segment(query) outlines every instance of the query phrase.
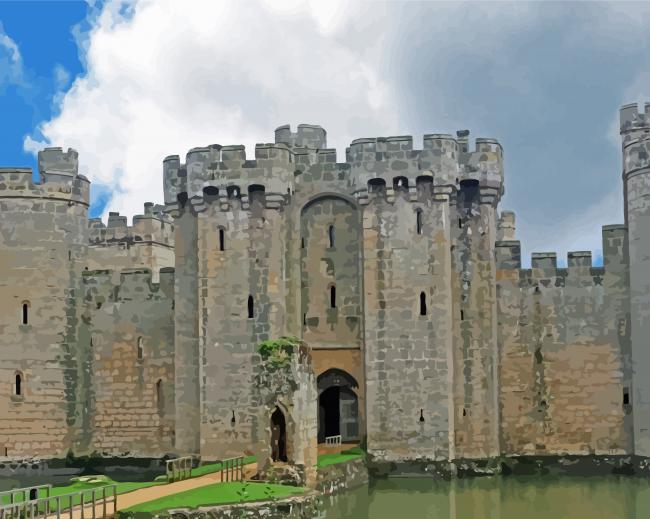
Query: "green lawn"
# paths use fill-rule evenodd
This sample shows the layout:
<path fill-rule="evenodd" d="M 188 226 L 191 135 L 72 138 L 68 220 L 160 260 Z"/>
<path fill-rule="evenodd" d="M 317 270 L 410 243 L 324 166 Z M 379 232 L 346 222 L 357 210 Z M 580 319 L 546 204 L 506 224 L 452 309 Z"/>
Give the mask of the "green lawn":
<path fill-rule="evenodd" d="M 117 482 L 106 476 L 90 476 L 78 481 L 78 478 L 72 478 L 69 484 L 61 486 L 53 486 L 50 490 L 50 497 L 60 496 L 94 488 L 115 484 L 117 493 L 122 494 L 143 488 L 159 485 L 166 484 L 166 481 L 124 482 Z M 203 465 L 192 470 L 192 478 L 220 471 L 222 464 L 219 462 L 215 463 Z M 256 460 L 254 456 L 249 456 L 244 459 L 244 464 L 252 463 Z M 46 498 L 46 493 L 45 489 L 40 489 L 38 492 L 38 498 Z M 0 500 L 0 504 L 9 504 L 9 496 L 3 496 Z M 14 503 L 18 503 L 23 501 L 23 494 L 16 496 Z M 69 503 L 68 498 L 64 498 L 61 503 L 63 507 L 69 507 Z M 80 504 L 80 497 L 76 495 L 73 501 L 73 506 Z M 90 493 L 84 496 L 85 501 L 92 499 Z M 50 505 L 54 506 L 56 500 L 52 500 Z"/>
<path fill-rule="evenodd" d="M 324 454 L 318 456 L 317 465 L 318 468 L 321 468 L 340 463 L 356 459 L 364 458 L 364 453 L 362 449 L 357 447 L 351 449 L 345 450 L 338 454 Z"/>
<path fill-rule="evenodd" d="M 210 485 L 175 494 L 141 504 L 122 511 L 120 515 L 139 512 L 152 513 L 175 508 L 196 508 L 200 506 L 224 504 L 281 498 L 304 493 L 304 488 L 272 484 L 243 482 L 229 482 Z"/>
<path fill-rule="evenodd" d="M 135 490 L 165 483 L 164 481 L 156 482 L 116 482 L 106 476 L 102 476 L 93 481 L 72 481 L 70 484 L 62 486 L 53 486 L 50 490 L 50 497 L 54 497 L 61 496 L 95 488 L 100 488 L 104 486 L 115 484 L 117 493 L 122 494 Z M 46 498 L 46 489 L 39 489 L 38 494 L 38 498 Z M 66 497 L 61 500 L 62 507 L 69 507 L 69 498 Z M 9 496 L 3 496 L 0 500 L 0 504 L 9 504 Z M 23 501 L 23 494 L 18 494 L 13 502 L 19 503 Z M 73 506 L 80 504 L 80 498 L 77 494 L 73 500 Z M 93 498 L 89 492 L 84 497 L 86 503 Z M 55 500 L 51 499 L 51 507 L 55 506 Z M 98 494 L 97 496 L 98 500 L 102 494 Z"/>

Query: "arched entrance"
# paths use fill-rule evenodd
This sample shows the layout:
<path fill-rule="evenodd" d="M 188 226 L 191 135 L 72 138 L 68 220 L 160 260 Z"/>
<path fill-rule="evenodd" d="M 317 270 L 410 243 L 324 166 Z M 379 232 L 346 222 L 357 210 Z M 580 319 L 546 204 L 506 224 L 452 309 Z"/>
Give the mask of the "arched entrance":
<path fill-rule="evenodd" d="M 344 371 L 337 369 L 330 369 L 319 376 L 317 382 L 319 393 L 318 409 L 319 413 L 318 442 L 323 444 L 328 437 L 341 435 L 341 442 L 353 442 L 359 440 L 358 398 L 353 389 L 358 388 L 358 384 L 352 376 Z"/>
<path fill-rule="evenodd" d="M 280 461 L 287 462 L 286 447 L 286 421 L 284 415 L 277 405 L 271 416 L 271 448 L 272 458 L 273 462 Z"/>

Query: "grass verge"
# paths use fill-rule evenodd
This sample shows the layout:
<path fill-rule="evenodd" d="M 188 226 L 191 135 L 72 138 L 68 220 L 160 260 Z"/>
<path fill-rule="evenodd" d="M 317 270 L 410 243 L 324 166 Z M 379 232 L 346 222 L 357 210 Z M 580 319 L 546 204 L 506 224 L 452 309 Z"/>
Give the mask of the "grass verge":
<path fill-rule="evenodd" d="M 364 457 L 364 452 L 359 446 L 351 449 L 345 450 L 337 454 L 324 454 L 318 456 L 317 467 L 321 468 L 336 464 L 345 462 L 356 459 L 360 459 Z"/>
<path fill-rule="evenodd" d="M 149 513 L 160 512 L 175 508 L 196 508 L 200 506 L 228 504 L 264 500 L 272 500 L 305 493 L 304 488 L 273 484 L 246 482 L 230 482 L 210 485 L 182 492 L 154 500 L 123 510 L 120 514 L 139 513 Z"/>

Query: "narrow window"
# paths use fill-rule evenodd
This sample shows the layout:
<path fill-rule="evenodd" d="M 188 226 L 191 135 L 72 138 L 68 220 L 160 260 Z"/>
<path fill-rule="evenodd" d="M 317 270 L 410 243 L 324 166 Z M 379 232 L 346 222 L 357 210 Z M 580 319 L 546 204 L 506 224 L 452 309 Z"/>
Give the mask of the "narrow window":
<path fill-rule="evenodd" d="M 164 414 L 164 400 L 162 386 L 162 381 L 160 378 L 156 383 L 156 398 L 157 410 L 160 417 Z"/>
<path fill-rule="evenodd" d="M 329 245 L 330 248 L 333 248 L 335 245 L 335 235 L 334 226 L 330 225 L 328 229 Z"/>
<path fill-rule="evenodd" d="M 225 230 L 223 229 L 219 229 L 219 249 L 220 251 L 224 251 L 225 249 Z"/>
<path fill-rule="evenodd" d="M 71 250 L 68 250 L 68 260 L 71 261 Z"/>
<path fill-rule="evenodd" d="M 304 249 L 305 247 L 305 240 L 303 236 L 301 239 L 301 248 Z"/>
<path fill-rule="evenodd" d="M 330 307 L 332 308 L 336 308 L 336 286 L 332 285 L 330 288 Z"/>
<path fill-rule="evenodd" d="M 22 324 L 26 326 L 29 322 L 29 303 L 25 302 L 22 305 Z"/>
<path fill-rule="evenodd" d="M 20 373 L 16 373 L 15 377 L 15 381 L 14 394 L 17 396 L 21 396 L 23 391 L 22 384 L 22 376 Z"/>
<path fill-rule="evenodd" d="M 462 228 L 462 219 L 460 218 L 458 218 L 458 227 L 461 228 Z"/>
<path fill-rule="evenodd" d="M 251 295 L 249 295 L 248 300 L 248 318 L 251 319 L 254 317 L 254 305 L 253 296 Z"/>
<path fill-rule="evenodd" d="M 138 360 L 142 360 L 144 355 L 143 346 L 143 339 L 142 337 L 138 337 L 137 342 L 137 356 Z"/>
<path fill-rule="evenodd" d="M 464 319 L 464 312 L 461 308 L 460 313 L 460 320 L 463 321 Z"/>
<path fill-rule="evenodd" d="M 630 401 L 629 396 L 629 390 L 626 386 L 623 390 L 623 405 L 629 405 Z"/>
<path fill-rule="evenodd" d="M 303 326 L 306 326 L 306 313 L 303 313 Z"/>
<path fill-rule="evenodd" d="M 416 225 L 417 235 L 421 235 L 423 231 L 423 221 L 422 210 L 417 210 L 416 213 Z"/>
<path fill-rule="evenodd" d="M 422 316 L 426 316 L 427 314 L 426 296 L 424 292 L 420 292 L 420 315 Z"/>

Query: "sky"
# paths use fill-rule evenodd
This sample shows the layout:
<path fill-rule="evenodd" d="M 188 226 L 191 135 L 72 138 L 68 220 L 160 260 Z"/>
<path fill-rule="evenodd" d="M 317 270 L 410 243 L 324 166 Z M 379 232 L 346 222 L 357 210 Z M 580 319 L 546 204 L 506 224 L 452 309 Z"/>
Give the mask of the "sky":
<path fill-rule="evenodd" d="M 328 131 L 328 145 L 338 149 L 339 162 L 344 160 L 344 149 L 353 138 L 410 134 L 420 144 L 424 133 L 450 133 L 469 128 L 471 137 L 495 137 L 504 145 L 506 192 L 499 209 L 515 211 L 525 267 L 532 252 L 557 251 L 559 265 L 565 265 L 567 250 L 592 250 L 597 264 L 601 259 L 601 225 L 623 222 L 620 145 L 617 123 L 619 105 L 650 100 L 649 3 L 536 2 L 366 2 L 271 0 L 158 2 L 0 2 L 0 165 L 36 167 L 35 153 L 47 145 L 78 149 L 81 172 L 91 179 L 91 216 L 105 216 L 110 209 L 130 216 L 141 213 L 144 201 L 162 202 L 162 159 L 169 154 L 184 155 L 190 148 L 210 144 L 244 144 L 252 158 L 255 143 L 273 141 L 273 130 L 281 124 L 318 123 Z"/>

